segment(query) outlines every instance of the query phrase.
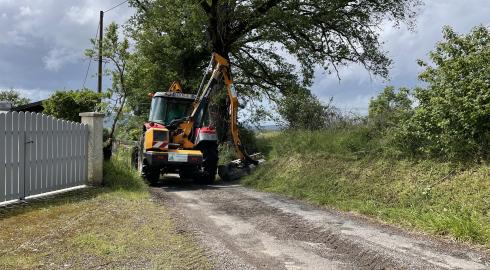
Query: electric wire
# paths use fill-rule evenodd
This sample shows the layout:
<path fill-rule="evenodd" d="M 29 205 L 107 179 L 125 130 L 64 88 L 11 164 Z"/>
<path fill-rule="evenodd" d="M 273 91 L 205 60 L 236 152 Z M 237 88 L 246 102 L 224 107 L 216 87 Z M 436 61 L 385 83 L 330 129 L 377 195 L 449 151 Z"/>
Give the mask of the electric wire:
<path fill-rule="evenodd" d="M 90 69 L 92 61 L 92 59 L 93 58 L 89 57 L 89 61 L 86 72 L 82 88 L 83 90 L 85 87 L 86 83 Z M 97 28 L 96 33 L 94 39 L 94 48 L 95 50 L 95 45 L 97 42 L 98 41 L 97 36 L 99 31 L 100 25 L 100 23 L 99 22 Z"/>
<path fill-rule="evenodd" d="M 128 2 L 128 0 L 126 0 L 116 5 L 105 11 L 103 12 L 106 13 L 124 4 Z"/>
<path fill-rule="evenodd" d="M 92 58 L 89 58 L 89 60 L 85 75 L 83 83 L 82 89 L 85 88 L 86 83 L 88 78 L 88 74 L 89 74 L 92 61 Z M 102 12 L 105 13 L 106 13 L 128 2 L 128 0 L 126 0 L 110 8 L 105 11 Z M 99 21 L 94 39 L 94 50 L 95 48 L 95 44 L 96 44 L 98 40 L 97 38 L 100 26 L 100 22 Z"/>

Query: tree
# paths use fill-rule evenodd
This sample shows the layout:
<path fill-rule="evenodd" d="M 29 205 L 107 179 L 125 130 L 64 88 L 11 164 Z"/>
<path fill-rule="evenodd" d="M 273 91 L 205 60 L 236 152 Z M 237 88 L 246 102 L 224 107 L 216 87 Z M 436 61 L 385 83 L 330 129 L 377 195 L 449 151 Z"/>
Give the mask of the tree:
<path fill-rule="evenodd" d="M 369 103 L 369 111 L 368 120 L 373 126 L 374 130 L 381 131 L 398 126 L 408 120 L 413 114 L 412 100 L 410 98 L 410 89 L 401 87 L 397 92 L 393 86 L 387 86 L 377 97 L 372 99 Z"/>
<path fill-rule="evenodd" d="M 105 70 L 106 74 L 110 74 L 112 79 L 112 87 L 108 89 L 108 95 L 111 101 L 109 103 L 108 112 L 112 114 L 112 123 L 109 135 L 109 140 L 113 140 L 117 124 L 122 115 L 127 99 L 131 92 L 131 88 L 129 86 L 129 80 L 127 72 L 130 60 L 132 56 L 129 52 L 129 42 L 127 38 L 120 40 L 118 32 L 119 26 L 115 23 L 111 23 L 105 30 L 102 46 L 102 58 L 109 63 L 111 68 Z M 85 53 L 88 57 L 95 58 L 99 53 L 93 49 L 87 49 Z M 97 40 L 92 40 L 95 49 L 99 45 Z"/>
<path fill-rule="evenodd" d="M 80 118 L 79 113 L 96 111 L 96 109 L 100 107 L 100 103 L 101 95 L 94 92 L 88 89 L 84 89 L 80 90 L 57 91 L 49 98 L 43 102 L 44 109 L 43 113 L 53 116 L 57 118 L 64 119 L 69 121 L 80 122 Z"/>
<path fill-rule="evenodd" d="M 20 95 L 20 93 L 12 89 L 8 90 L 0 90 L 0 101 L 7 101 L 11 103 L 13 107 L 14 107 L 27 104 L 31 101 L 27 98 L 25 98 Z"/>
<path fill-rule="evenodd" d="M 338 72 L 338 67 L 352 63 L 360 63 L 375 75 L 387 77 L 390 61 L 380 48 L 377 27 L 384 20 L 390 20 L 397 24 L 401 22 L 410 22 L 414 15 L 413 8 L 419 4 L 420 0 L 359 0 L 355 1 L 337 0 L 328 1 L 318 0 L 260 0 L 254 1 L 236 0 L 232 1 L 158 0 L 132 0 L 131 3 L 139 9 L 131 24 L 131 34 L 137 42 L 137 49 L 143 56 L 142 61 L 152 79 L 144 79 L 151 86 L 163 87 L 154 82 L 160 80 L 169 85 L 168 77 L 177 77 L 187 82 L 198 82 L 199 72 L 205 69 L 210 52 L 217 52 L 231 61 L 236 85 L 240 92 L 240 96 L 252 99 L 261 99 L 265 97 L 272 101 L 277 101 L 280 95 L 288 95 L 288 90 L 311 85 L 316 67 L 320 65 L 328 72 Z M 286 55 L 292 55 L 299 64 L 299 70 L 288 60 Z M 226 105 L 220 104 L 221 114 L 226 113 Z"/>
<path fill-rule="evenodd" d="M 289 94 L 278 101 L 278 112 L 285 122 L 286 127 L 290 129 L 309 130 L 317 130 L 325 128 L 329 126 L 338 120 L 339 112 L 338 114 L 337 109 L 332 106 L 331 103 L 327 104 L 322 103 L 317 97 L 313 95 L 306 89 L 300 89 L 294 93 Z"/>
<path fill-rule="evenodd" d="M 420 65 L 426 69 L 419 76 L 421 80 L 428 84 L 426 88 L 420 88 L 415 91 L 415 97 L 419 103 L 412 118 L 404 128 L 405 140 L 404 145 L 411 144 L 411 148 L 416 152 L 443 158 L 474 159 L 484 158 L 490 156 L 490 28 L 483 26 L 478 26 L 466 35 L 459 35 L 449 27 L 445 27 L 443 31 L 444 38 L 429 55 L 433 65 L 419 60 Z"/>

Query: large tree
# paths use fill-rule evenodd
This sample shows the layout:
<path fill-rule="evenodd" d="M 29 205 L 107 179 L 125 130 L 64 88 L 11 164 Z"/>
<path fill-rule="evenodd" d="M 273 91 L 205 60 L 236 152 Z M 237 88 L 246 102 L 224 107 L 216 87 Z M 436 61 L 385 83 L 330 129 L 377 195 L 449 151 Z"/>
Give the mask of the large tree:
<path fill-rule="evenodd" d="M 414 11 L 420 0 L 230 0 L 198 1 L 194 0 L 130 0 L 137 10 L 129 29 L 137 43 L 137 50 L 141 52 L 143 65 L 148 71 L 145 81 L 142 85 L 161 88 L 170 82 L 169 77 L 177 78 L 195 85 L 207 64 L 206 60 L 212 52 L 216 52 L 231 60 L 235 81 L 243 100 L 256 100 L 266 97 L 274 101 L 280 94 L 285 95 L 299 88 L 311 85 L 315 70 L 318 66 L 322 66 L 328 73 L 338 73 L 339 67 L 352 63 L 359 63 L 375 75 L 387 77 L 390 60 L 382 49 L 379 39 L 379 25 L 385 21 L 391 21 L 396 25 L 405 21 L 411 27 Z"/>

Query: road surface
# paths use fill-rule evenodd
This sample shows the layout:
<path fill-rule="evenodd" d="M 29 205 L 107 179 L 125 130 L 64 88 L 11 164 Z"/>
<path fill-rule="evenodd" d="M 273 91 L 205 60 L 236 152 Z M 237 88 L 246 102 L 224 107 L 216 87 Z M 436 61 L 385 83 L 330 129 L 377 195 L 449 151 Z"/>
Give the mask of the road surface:
<path fill-rule="evenodd" d="M 180 229 L 194 234 L 218 269 L 490 269 L 490 261 L 485 253 L 449 243 L 431 239 L 425 236 L 412 234 L 350 214 L 342 213 L 325 208 L 317 207 L 281 196 L 255 191 L 235 184 L 207 186 L 198 186 L 183 182 L 178 179 L 167 178 L 162 186 L 151 188 L 153 199 L 169 208 Z"/>

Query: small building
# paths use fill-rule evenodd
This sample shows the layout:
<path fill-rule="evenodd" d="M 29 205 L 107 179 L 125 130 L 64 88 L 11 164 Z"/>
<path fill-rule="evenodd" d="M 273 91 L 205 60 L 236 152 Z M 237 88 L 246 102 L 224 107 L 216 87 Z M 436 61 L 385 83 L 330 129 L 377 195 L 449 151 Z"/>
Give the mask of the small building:
<path fill-rule="evenodd" d="M 10 111 L 12 108 L 12 104 L 10 102 L 6 101 L 0 101 L 0 112 L 3 113 Z"/>
<path fill-rule="evenodd" d="M 14 107 L 11 108 L 11 111 L 24 112 L 29 112 L 42 113 L 44 110 L 43 101 L 45 100 L 40 100 L 42 101 L 39 101 L 27 104 Z"/>

